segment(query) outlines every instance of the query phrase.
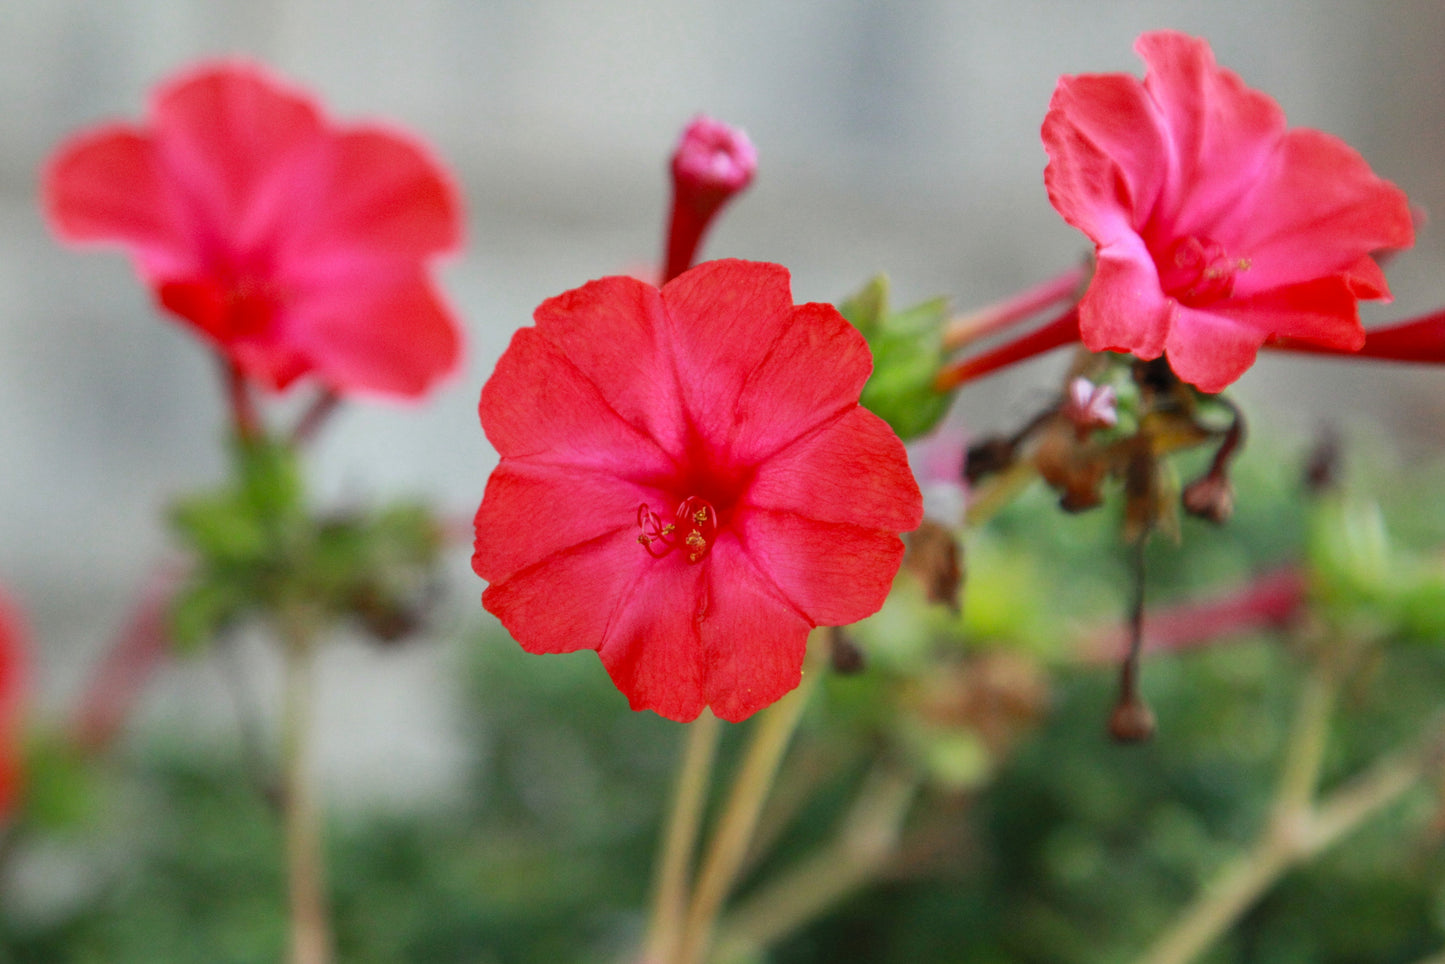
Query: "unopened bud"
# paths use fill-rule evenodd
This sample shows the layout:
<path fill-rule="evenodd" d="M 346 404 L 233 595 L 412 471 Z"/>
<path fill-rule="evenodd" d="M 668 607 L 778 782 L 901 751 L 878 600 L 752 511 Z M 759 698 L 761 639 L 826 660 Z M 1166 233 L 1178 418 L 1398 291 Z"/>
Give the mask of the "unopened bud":
<path fill-rule="evenodd" d="M 833 671 L 841 675 L 856 675 L 864 670 L 866 661 L 863 651 L 856 643 L 840 630 L 835 630 L 830 634 L 829 647 L 830 663 Z"/>
<path fill-rule="evenodd" d="M 673 204 L 663 281 L 671 280 L 691 266 L 703 236 L 720 208 L 732 197 L 750 184 L 757 168 L 757 154 L 746 134 L 741 130 L 704 116 L 698 116 L 686 129 L 672 158 Z"/>
<path fill-rule="evenodd" d="M 1068 395 L 1060 411 L 1074 426 L 1080 438 L 1085 440 L 1094 429 L 1114 427 L 1117 423 L 1116 394 L 1112 386 L 1095 384 L 1085 377 L 1077 377 L 1070 383 Z"/>
<path fill-rule="evenodd" d="M 1135 694 L 1130 698 L 1120 700 L 1113 709 L 1108 722 L 1108 731 L 1111 738 L 1118 743 L 1133 744 L 1145 742 L 1152 738 L 1156 730 L 1156 719 L 1152 710 Z"/>

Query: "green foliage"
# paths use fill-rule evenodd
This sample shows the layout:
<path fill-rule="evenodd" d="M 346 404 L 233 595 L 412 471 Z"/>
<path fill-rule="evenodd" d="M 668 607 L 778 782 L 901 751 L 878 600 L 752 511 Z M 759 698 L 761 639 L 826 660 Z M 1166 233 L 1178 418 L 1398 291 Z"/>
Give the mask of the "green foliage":
<path fill-rule="evenodd" d="M 240 619 L 274 616 L 299 606 L 327 621 L 354 617 L 379 639 L 391 640 L 413 629 L 441 547 L 441 531 L 425 507 L 403 503 L 368 513 L 344 513 L 316 516 L 307 506 L 296 452 L 288 445 L 264 439 L 235 444 L 235 480 L 223 488 L 178 502 L 170 515 L 174 531 L 196 561 L 191 577 L 172 603 L 169 627 L 174 641 L 184 649 L 201 648 Z"/>
<path fill-rule="evenodd" d="M 949 309 L 946 299 L 931 300 L 895 313 L 888 309 L 888 278 L 879 274 L 860 291 L 839 305 L 840 313 L 864 334 L 873 355 L 874 370 L 862 393 L 861 404 L 884 419 L 906 441 L 926 434 L 946 413 L 953 396 L 936 391 L 933 385 L 944 358 L 940 334 Z"/>

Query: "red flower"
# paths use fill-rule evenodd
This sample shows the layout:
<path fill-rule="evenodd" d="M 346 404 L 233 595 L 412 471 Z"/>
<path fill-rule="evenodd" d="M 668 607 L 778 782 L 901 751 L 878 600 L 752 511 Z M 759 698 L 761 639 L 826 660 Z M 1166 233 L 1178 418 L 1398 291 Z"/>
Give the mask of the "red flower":
<path fill-rule="evenodd" d="M 4 594 L 0 592 L 0 818 L 11 812 L 17 802 L 22 774 L 22 755 L 21 740 L 22 708 L 26 670 L 26 632 L 19 613 Z"/>
<path fill-rule="evenodd" d="M 1044 176 L 1051 201 L 1065 219 L 1095 240 L 1097 271 L 1079 307 L 1080 334 L 1090 350 L 1123 350 L 1151 360 L 1164 352 L 1177 375 L 1210 393 L 1224 389 L 1252 365 L 1258 348 L 1274 335 L 1353 351 L 1365 339 L 1357 315 L 1357 298 L 1388 298 L 1386 282 L 1370 252 L 1412 244 L 1413 230 L 1406 197 L 1398 188 L 1374 175 L 1359 154 L 1334 137 L 1311 129 L 1286 129 L 1283 113 L 1270 97 L 1246 87 L 1235 74 L 1216 66 L 1208 43 L 1170 31 L 1143 34 L 1135 47 L 1149 69 L 1143 82 L 1124 74 L 1064 77 L 1057 87 L 1041 132 L 1050 160 Z"/>
<path fill-rule="evenodd" d="M 125 247 L 162 304 L 206 336 L 243 374 L 278 390 L 313 372 L 329 389 L 418 396 L 457 365 L 460 331 L 426 271 L 425 260 L 459 245 L 460 219 L 456 194 L 445 172 L 424 147 L 404 135 L 376 126 L 332 127 L 309 96 L 287 87 L 253 64 L 226 62 L 203 65 L 164 84 L 152 98 L 150 124 L 141 128 L 111 123 L 83 133 L 64 144 L 44 169 L 43 195 L 47 215 L 56 234 L 71 242 L 109 242 Z"/>
<path fill-rule="evenodd" d="M 793 305 L 788 272 L 778 265 L 719 260 L 698 266 L 659 289 L 625 276 L 599 280 L 542 303 L 534 326 L 519 330 L 481 394 L 480 415 L 487 436 L 502 456 L 477 515 L 474 569 L 490 583 L 482 600 L 530 653 L 554 653 L 593 648 L 633 707 L 685 722 L 708 706 L 723 719 L 739 721 L 798 685 L 808 631 L 817 624 L 849 624 L 878 610 L 904 552 L 898 533 L 918 526 L 922 501 L 899 440 L 884 422 L 857 404 L 872 363 L 863 337 L 828 304 Z"/>

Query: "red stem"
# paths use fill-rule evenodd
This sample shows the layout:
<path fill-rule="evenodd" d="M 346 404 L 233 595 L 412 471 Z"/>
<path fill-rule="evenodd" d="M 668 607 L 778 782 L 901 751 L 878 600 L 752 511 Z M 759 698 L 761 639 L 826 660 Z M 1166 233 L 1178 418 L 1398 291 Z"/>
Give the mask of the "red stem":
<path fill-rule="evenodd" d="M 172 564 L 158 567 L 150 576 L 121 630 L 95 670 L 81 701 L 74 725 L 75 740 L 88 753 L 101 753 L 113 743 L 131 714 L 140 694 L 168 652 L 169 640 L 166 620 L 169 606 L 182 577 L 181 567 Z"/>
<path fill-rule="evenodd" d="M 1076 299 L 1082 284 L 1088 277 L 1088 268 L 1077 266 L 1061 273 L 1055 277 L 1015 295 L 953 320 L 946 328 L 942 338 L 944 348 L 951 351 L 964 347 L 980 338 L 1003 330 L 1060 301 Z"/>
<path fill-rule="evenodd" d="M 719 193 L 715 200 L 709 197 L 698 197 L 705 192 L 694 189 L 688 191 L 689 197 L 680 197 L 681 191 L 675 188 L 669 228 L 665 265 L 661 282 L 665 284 L 691 267 L 703 237 L 715 216 L 730 195 Z"/>
<path fill-rule="evenodd" d="M 227 397 L 230 405 L 234 430 L 241 441 L 253 441 L 261 436 L 261 424 L 251 392 L 251 386 L 238 366 L 228 359 L 222 359 L 222 364 Z"/>
<path fill-rule="evenodd" d="M 998 370 L 1047 352 L 1080 341 L 1077 307 L 1072 307 L 1063 314 L 1032 332 L 996 348 L 945 367 L 935 379 L 935 390 L 946 392 Z"/>
<path fill-rule="evenodd" d="M 1221 597 L 1174 605 L 1149 613 L 1144 623 L 1143 648 L 1152 651 L 1185 651 L 1210 644 L 1228 636 L 1253 630 L 1285 626 L 1297 617 L 1307 602 L 1308 579 L 1299 566 L 1287 566 L 1259 576 L 1248 584 Z M 1116 660 L 1127 650 L 1130 640 L 1116 625 L 1089 635 L 1081 656 L 1086 662 L 1108 662 Z"/>

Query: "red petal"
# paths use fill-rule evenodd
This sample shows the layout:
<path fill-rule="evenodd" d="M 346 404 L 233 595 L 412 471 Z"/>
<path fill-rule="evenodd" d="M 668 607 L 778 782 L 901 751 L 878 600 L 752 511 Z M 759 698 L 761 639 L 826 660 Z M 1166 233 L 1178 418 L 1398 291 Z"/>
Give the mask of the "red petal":
<path fill-rule="evenodd" d="M 1254 362 L 1257 352 L 1268 335 L 1264 330 L 1239 322 L 1222 314 L 1182 307 L 1177 308 L 1176 322 L 1170 331 L 1166 352 L 1170 367 L 1180 378 L 1205 392 L 1214 393 L 1222 391 L 1240 377 Z"/>
<path fill-rule="evenodd" d="M 860 394 L 872 370 L 872 356 L 861 333 L 830 305 L 814 303 L 798 306 L 766 356 L 748 373 L 733 408 L 733 428 L 729 448 L 732 460 L 747 464 L 759 462 L 804 434 L 856 408 Z M 826 370 L 828 377 L 819 377 L 820 370 Z"/>
<path fill-rule="evenodd" d="M 569 378 L 587 384 L 597 396 L 587 407 L 601 404 L 643 436 L 680 458 L 689 445 L 688 428 L 680 413 L 675 362 L 666 338 L 662 303 L 657 289 L 631 277 L 608 277 L 544 301 L 534 314 L 537 335 L 552 345 L 563 364 L 576 370 Z M 559 445 L 564 451 L 575 446 L 579 440 L 559 431 L 531 446 L 519 437 L 510 441 L 514 451 L 539 450 L 545 445 Z M 535 391 L 546 384 L 539 376 L 526 379 L 527 390 Z M 510 453 L 494 438 L 493 442 L 504 456 Z"/>
<path fill-rule="evenodd" d="M 713 563 L 690 565 L 677 554 L 655 561 L 644 553 L 645 565 L 638 578 L 613 595 L 586 594 L 593 607 L 602 610 L 610 617 L 599 655 L 615 685 L 627 696 L 632 710 L 650 709 L 669 719 L 684 722 L 694 719 L 705 705 L 703 652 L 699 625 L 710 613 L 703 579 Z M 613 608 L 602 601 L 621 600 Z M 567 592 L 577 592 L 580 587 L 570 586 Z"/>
<path fill-rule="evenodd" d="M 556 553 L 610 534 L 619 533 L 632 537 L 634 554 L 647 556 L 644 547 L 636 543 L 638 506 L 646 502 L 661 503 L 655 491 L 622 479 L 569 466 L 544 465 L 505 459 L 489 477 L 483 501 L 475 519 L 476 541 L 473 568 L 481 578 L 493 583 Z"/>
<path fill-rule="evenodd" d="M 457 194 L 444 169 L 424 146 L 400 134 L 376 128 L 357 128 L 341 133 L 332 139 L 327 194 L 314 222 L 306 226 L 307 253 L 327 258 L 341 252 L 416 258 L 454 249 L 460 244 L 461 216 Z"/>
<path fill-rule="evenodd" d="M 313 215 L 323 196 L 320 168 L 326 141 L 319 110 L 307 95 L 284 86 L 258 66 L 238 61 L 205 65 L 172 81 L 159 91 L 152 106 L 157 141 L 167 176 L 177 180 L 192 207 L 197 232 L 218 234 L 240 249 L 275 239 Z"/>
<path fill-rule="evenodd" d="M 1229 247 L 1229 240 L 1216 230 L 1217 222 L 1239 217 L 1239 200 L 1266 168 L 1285 129 L 1285 115 L 1270 97 L 1245 85 L 1233 72 L 1217 67 L 1208 42 L 1169 30 L 1142 34 L 1134 47 L 1149 68 L 1143 85 L 1162 111 L 1169 145 L 1170 173 L 1161 201 L 1162 228 L 1174 235 L 1206 234 Z"/>
<path fill-rule="evenodd" d="M 419 397 L 457 366 L 461 351 L 461 336 L 457 321 L 421 268 L 405 265 L 386 274 L 379 268 L 365 278 L 357 278 L 346 284 L 335 281 L 295 297 L 280 310 L 277 320 L 287 344 L 308 357 L 323 380 L 340 393 L 359 391 L 406 397 Z"/>
<path fill-rule="evenodd" d="M 1351 277 L 1327 277 L 1265 292 L 1251 297 L 1231 299 L 1209 308 L 1213 312 L 1258 329 L 1268 335 L 1275 335 L 1347 351 L 1358 350 L 1366 338 L 1358 317 L 1355 289 Z"/>
<path fill-rule="evenodd" d="M 715 447 L 724 448 L 730 439 L 716 436 L 733 424 L 744 387 L 774 353 L 795 315 L 787 269 L 768 263 L 724 260 L 704 263 L 682 274 L 661 290 L 684 402 L 691 422 Z M 787 371 L 785 359 L 770 371 Z M 762 395 L 752 405 L 765 406 Z M 780 425 L 783 435 L 794 428 Z M 772 385 L 763 385 L 761 392 L 768 392 Z M 751 420 L 755 412 L 743 413 Z"/>
<path fill-rule="evenodd" d="M 534 653 L 560 653 L 602 647 L 620 611 L 629 605 L 643 577 L 661 570 L 629 533 L 606 535 L 557 553 L 489 585 L 482 598 L 485 608 L 499 619 L 524 650 Z M 664 597 L 653 601 L 660 613 L 683 607 L 677 600 Z"/>
<path fill-rule="evenodd" d="M 1127 351 L 1145 359 L 1157 358 L 1163 351 L 1175 305 L 1162 291 L 1156 266 L 1138 235 L 1131 235 L 1098 249 L 1095 274 L 1079 306 L 1079 331 L 1084 344 L 1092 351 Z"/>
<path fill-rule="evenodd" d="M 867 617 L 881 608 L 904 553 L 904 543 L 895 533 L 841 523 L 816 521 L 791 512 L 754 509 L 741 514 L 739 540 L 753 564 L 799 612 L 818 625 L 845 625 Z"/>
<path fill-rule="evenodd" d="M 479 412 L 488 439 L 504 459 L 582 467 L 620 477 L 639 478 L 667 473 L 674 463 L 654 440 L 626 420 L 578 366 L 542 334 L 540 327 L 518 330 L 482 391 Z"/>
<path fill-rule="evenodd" d="M 160 167 L 154 141 L 129 127 L 110 125 L 69 140 L 57 152 L 44 168 L 42 190 L 45 209 L 53 229 L 64 239 L 77 242 L 115 242 L 134 247 L 145 263 L 173 273 L 185 273 L 191 262 L 191 250 Z"/>
<path fill-rule="evenodd" d="M 1157 205 L 1169 169 L 1167 148 L 1159 109 L 1148 97 L 1139 81 L 1126 74 L 1065 77 L 1059 81 L 1041 132 L 1050 161 L 1045 171 L 1045 184 L 1052 204 L 1066 220 L 1102 245 L 1116 241 L 1144 226 Z"/>
<path fill-rule="evenodd" d="M 1413 243 L 1413 224 L 1406 195 L 1391 183 L 1375 176 L 1361 156 L 1338 138 L 1310 129 L 1295 129 L 1282 138 L 1273 162 L 1241 205 L 1238 216 L 1230 223 L 1238 237 L 1217 236 L 1217 240 L 1249 261 L 1248 269 L 1235 274 L 1235 293 L 1247 294 L 1356 269 L 1362 257 L 1380 249 L 1405 247 Z"/>
<path fill-rule="evenodd" d="M 759 466 L 746 498 L 748 506 L 794 513 L 812 520 L 841 523 L 896 533 L 916 529 L 922 518 L 921 492 L 909 469 L 903 445 L 885 422 L 863 408 L 857 408 L 822 430 L 802 438 Z"/>
<path fill-rule="evenodd" d="M 737 723 L 778 699 L 799 685 L 808 636 L 813 624 L 777 594 L 771 580 L 758 571 L 733 540 L 722 539 L 709 555 L 707 609 L 701 623 L 702 648 L 705 653 L 703 691 L 707 703 L 719 718 Z"/>

